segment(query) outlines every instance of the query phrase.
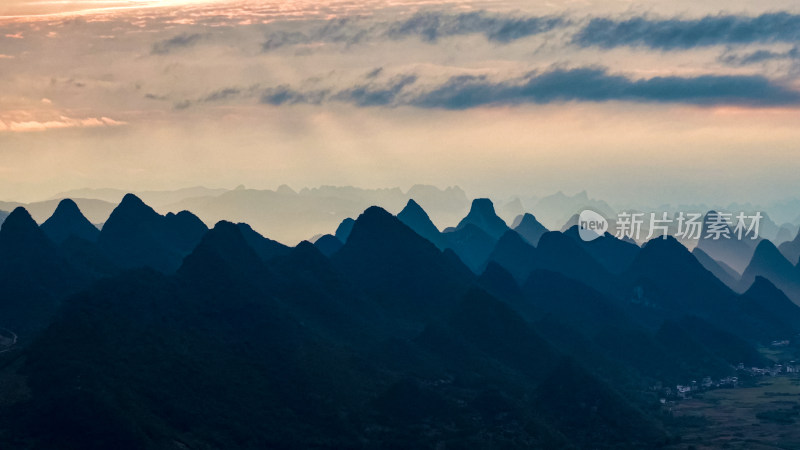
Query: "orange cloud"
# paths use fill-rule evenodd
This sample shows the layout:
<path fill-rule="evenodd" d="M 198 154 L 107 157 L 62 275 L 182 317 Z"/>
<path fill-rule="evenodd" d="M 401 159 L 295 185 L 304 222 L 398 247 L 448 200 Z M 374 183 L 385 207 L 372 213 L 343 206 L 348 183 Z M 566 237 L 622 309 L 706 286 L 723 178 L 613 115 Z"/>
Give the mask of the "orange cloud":
<path fill-rule="evenodd" d="M 17 119 L 0 117 L 0 132 L 27 132 L 44 131 L 54 129 L 77 128 L 108 127 L 125 125 L 127 123 L 106 117 L 99 117 L 75 118 L 63 115 L 56 118 L 48 119 Z"/>

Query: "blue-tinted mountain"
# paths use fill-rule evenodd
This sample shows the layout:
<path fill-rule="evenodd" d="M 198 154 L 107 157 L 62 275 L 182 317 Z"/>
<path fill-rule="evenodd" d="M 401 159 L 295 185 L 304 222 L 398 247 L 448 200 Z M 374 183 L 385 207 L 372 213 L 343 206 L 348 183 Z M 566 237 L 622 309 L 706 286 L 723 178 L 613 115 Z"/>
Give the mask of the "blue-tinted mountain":
<path fill-rule="evenodd" d="M 0 211 L 0 225 L 2 225 L 2 224 L 8 216 L 9 214 L 9 212 L 1 210 Z"/>
<path fill-rule="evenodd" d="M 41 226 L 41 230 L 55 243 L 60 244 L 71 236 L 74 236 L 92 242 L 96 241 L 100 231 L 85 218 L 75 202 L 70 199 L 63 199 L 58 205 L 53 215 L 44 222 Z"/>
<path fill-rule="evenodd" d="M 752 284 L 758 275 L 767 279 L 780 289 L 791 299 L 796 303 L 800 304 L 800 269 L 790 263 L 772 243 L 768 240 L 764 239 L 758 245 L 753 255 L 752 260 L 743 274 L 739 283 L 741 292 L 747 290 Z"/>
<path fill-rule="evenodd" d="M 535 247 L 526 241 L 516 231 L 510 230 L 503 234 L 487 259 L 488 263 L 494 263 L 499 265 L 509 272 L 519 284 L 524 283 L 530 275 L 532 271 L 542 266 L 541 256 Z"/>
<path fill-rule="evenodd" d="M 544 269 L 559 273 L 587 284 L 605 293 L 612 293 L 615 289 L 615 281 L 608 271 L 601 266 L 590 254 L 583 249 L 572 239 L 559 232 L 549 232 L 542 236 L 538 247 L 534 247 L 528 243 L 516 232 L 510 230 L 502 236 L 488 259 L 497 263 L 510 272 L 520 284 L 525 283 L 532 272 L 538 269 Z"/>
<path fill-rule="evenodd" d="M 618 295 L 618 288 L 616 279 L 587 251 L 573 239 L 559 232 L 548 232 L 541 238 L 537 249 L 541 257 L 542 265 L 539 267 L 560 273 L 568 277 L 579 281 L 607 295 Z"/>
<path fill-rule="evenodd" d="M 595 377 L 569 359 L 563 361 L 537 389 L 534 401 L 542 407 L 544 416 L 551 422 L 559 424 L 558 428 L 580 448 L 592 448 L 599 442 L 618 442 L 631 448 L 656 448 L 668 442 L 668 435 L 658 423 L 637 408 L 629 404 L 611 385 Z"/>
<path fill-rule="evenodd" d="M 445 248 L 452 250 L 475 274 L 480 273 L 484 267 L 487 258 L 492 251 L 497 241 L 480 228 L 472 224 L 469 224 L 459 229 L 449 228 L 442 233 Z"/>
<path fill-rule="evenodd" d="M 666 239 L 653 239 L 646 244 L 625 276 L 630 287 L 627 302 L 631 312 L 644 320 L 652 320 L 654 325 L 667 318 L 694 315 L 722 330 L 736 335 L 750 342 L 766 342 L 779 336 L 785 336 L 790 330 L 785 327 L 783 320 L 769 313 L 756 304 L 748 304 L 746 312 L 740 297 L 700 264 L 694 256 L 673 237 Z"/>
<path fill-rule="evenodd" d="M 784 336 L 800 330 L 800 308 L 769 280 L 761 276 L 757 276 L 749 288 L 742 296 L 742 302 L 745 306 L 746 310 L 752 314 L 761 314 L 768 313 L 771 317 L 776 318 L 782 321 L 785 326 L 780 328 L 785 332 Z"/>
<path fill-rule="evenodd" d="M 456 228 L 458 230 L 462 229 L 469 225 L 474 225 L 489 234 L 492 238 L 497 239 L 509 229 L 506 223 L 496 214 L 493 203 L 488 198 L 479 198 L 473 200 L 470 211 L 466 217 L 460 221 Z"/>
<path fill-rule="evenodd" d="M 6 219 L 0 228 L 0 282 L 3 294 L 0 298 L 0 326 L 10 329 L 20 334 L 27 334 L 43 327 L 54 313 L 61 300 L 82 286 L 87 280 L 70 266 L 54 243 L 48 238 L 24 208 L 18 206 Z"/>
<path fill-rule="evenodd" d="M 160 215 L 132 194 L 128 194 L 114 210 L 104 225 L 98 238 L 98 246 L 119 266 L 125 268 L 150 267 L 163 272 L 171 272 L 177 269 L 185 256 L 189 254 L 208 229 L 197 217 L 186 211 L 176 214 Z"/>
<path fill-rule="evenodd" d="M 648 280 L 654 284 L 652 291 L 642 293 L 646 297 L 655 302 L 661 308 L 691 311 L 696 308 L 702 308 L 709 312 L 734 295 L 731 291 L 709 271 L 705 269 L 689 251 L 672 236 L 666 239 L 657 238 L 649 241 L 645 244 L 626 275 L 629 280 L 636 281 Z"/>
<path fill-rule="evenodd" d="M 416 201 L 410 199 L 407 204 L 401 212 L 396 215 L 398 219 L 421 236 L 428 240 L 441 249 L 445 248 L 444 241 L 439 230 L 431 220 L 428 215 Z"/>
<path fill-rule="evenodd" d="M 476 285 L 496 298 L 504 301 L 512 305 L 516 309 L 520 309 L 524 303 L 522 290 L 512 274 L 496 262 L 490 261 L 484 271 L 476 281 Z"/>
<path fill-rule="evenodd" d="M 345 244 L 352 230 L 354 223 L 355 225 L 355 220 L 351 218 L 346 218 L 340 223 L 335 232 L 335 236 L 342 242 Z"/>
<path fill-rule="evenodd" d="M 793 264 L 797 265 L 800 264 L 800 232 L 790 241 L 784 242 L 780 244 L 779 249 L 786 259 Z"/>
<path fill-rule="evenodd" d="M 475 249 L 481 239 L 492 243 L 475 276 L 453 248 L 440 249 L 410 226 L 381 208 L 369 208 L 354 221 L 348 240 L 327 258 L 323 246 L 303 241 L 292 249 L 262 236 L 246 225 L 222 221 L 202 233 L 190 214 L 161 216 L 130 197 L 115 212 L 109 237 L 126 237 L 152 250 L 145 268 L 90 272 L 108 252 L 101 237 L 99 246 L 73 235 L 56 246 L 21 209 L 0 228 L 0 276 L 5 290 L 18 281 L 25 307 L 44 292 L 70 293 L 69 300 L 54 296 L 44 330 L 0 368 L 0 378 L 25 378 L 25 393 L 12 407 L 0 401 L 0 448 L 355 448 L 434 448 L 444 442 L 452 448 L 654 448 L 674 442 L 659 422 L 665 420 L 649 387 L 656 383 L 675 384 L 705 376 L 728 376 L 734 364 L 767 365 L 754 347 L 774 339 L 790 339 L 800 331 L 800 309 L 766 279 L 758 276 L 743 296 L 730 290 L 675 239 L 656 239 L 640 249 L 612 239 L 592 247 L 569 233 L 546 232 L 535 247 L 509 228 L 496 240 L 473 223 L 441 236 L 464 238 L 458 249 Z M 167 262 L 188 247 L 174 271 L 153 270 L 152 261 Z M 74 288 L 62 283 L 81 279 L 86 271 L 99 281 Z M 404 219 L 426 217 L 412 203 Z M 634 260 L 620 276 L 610 272 L 628 258 Z M 282 196 L 302 195 L 282 189 Z"/>
<path fill-rule="evenodd" d="M 641 248 L 629 240 L 623 240 L 619 239 L 607 232 L 604 235 L 590 241 L 586 241 L 580 238 L 578 226 L 576 225 L 566 230 L 564 234 L 570 237 L 585 250 L 610 273 L 619 274 L 628 269 L 639 252 Z"/>
<path fill-rule="evenodd" d="M 459 297 L 473 277 L 469 269 L 458 261 L 446 256 L 433 244 L 417 234 L 397 218 L 379 207 L 371 207 L 359 216 L 345 245 L 333 257 L 334 264 L 352 281 L 376 301 L 408 317 L 423 318 L 431 313 L 444 309 Z"/>
<path fill-rule="evenodd" d="M 242 223 L 237 224 L 237 225 L 243 237 L 248 244 L 259 256 L 262 260 L 267 261 L 273 258 L 287 254 L 290 249 L 285 245 L 265 237 L 254 230 L 248 224 Z"/>
<path fill-rule="evenodd" d="M 337 238 L 334 235 L 326 234 L 314 241 L 314 245 L 321 253 L 327 257 L 331 256 L 341 249 L 343 243 Z"/>
<path fill-rule="evenodd" d="M 217 285 L 226 284 L 260 283 L 265 274 L 266 266 L 252 246 L 248 245 L 239 225 L 224 221 L 220 221 L 210 230 L 203 235 L 199 243 L 184 260 L 178 273 L 181 277 L 202 280 L 203 284 L 214 285 L 217 290 Z"/>
<path fill-rule="evenodd" d="M 515 219 L 511 228 L 515 231 L 532 245 L 535 246 L 538 244 L 539 240 L 543 234 L 550 231 L 545 227 L 536 219 L 534 215 L 527 213 L 519 216 Z"/>
<path fill-rule="evenodd" d="M 718 239 L 713 238 L 718 236 L 714 233 L 709 233 L 709 226 L 714 220 L 716 211 L 709 211 L 703 218 L 702 232 L 699 240 L 697 246 L 709 256 L 715 260 L 723 262 L 739 273 L 743 273 L 751 259 L 757 242 L 745 236 L 740 240 L 734 232 L 734 226 L 726 226 L 728 239 L 724 234 L 720 235 Z M 736 218 L 731 218 L 731 224 Z"/>
<path fill-rule="evenodd" d="M 737 273 L 725 263 L 720 261 L 715 260 L 698 247 L 692 250 L 692 254 L 702 265 L 727 286 L 732 289 L 737 290 L 739 289 L 739 280 L 741 275 Z"/>

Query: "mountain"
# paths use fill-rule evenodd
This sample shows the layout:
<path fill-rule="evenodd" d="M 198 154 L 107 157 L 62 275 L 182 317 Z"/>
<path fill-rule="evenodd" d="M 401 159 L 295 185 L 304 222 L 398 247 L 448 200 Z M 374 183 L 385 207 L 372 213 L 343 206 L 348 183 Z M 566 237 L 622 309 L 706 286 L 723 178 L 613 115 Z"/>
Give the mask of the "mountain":
<path fill-rule="evenodd" d="M 114 210 L 98 236 L 98 245 L 116 264 L 123 268 L 150 267 L 163 272 L 172 272 L 179 267 L 183 259 L 197 244 L 208 229 L 197 217 L 186 211 L 175 214 L 170 213 L 165 216 L 160 215 L 132 194 L 127 194 Z"/>
<path fill-rule="evenodd" d="M 264 262 L 274 258 L 289 253 L 290 248 L 278 242 L 265 237 L 255 231 L 248 224 L 240 223 L 237 226 L 243 237 L 248 244 Z"/>
<path fill-rule="evenodd" d="M 754 241 L 748 237 L 743 237 L 740 241 L 734 232 L 734 228 L 729 225 L 725 225 L 721 228 L 728 234 L 723 234 L 709 233 L 709 228 L 715 221 L 717 214 L 723 214 L 715 211 L 709 211 L 704 217 L 701 234 L 697 247 L 704 251 L 707 255 L 717 261 L 723 262 L 739 273 L 743 273 L 752 257 L 757 241 Z"/>
<path fill-rule="evenodd" d="M 502 267 L 511 274 L 519 285 L 525 282 L 530 275 L 532 271 L 542 266 L 541 257 L 537 249 L 527 242 L 516 231 L 510 230 L 503 234 L 487 259 L 489 264 L 495 263 Z"/>
<path fill-rule="evenodd" d="M 216 196 L 228 191 L 228 189 L 220 189 L 208 188 L 200 186 L 171 190 L 159 190 L 141 191 L 135 192 L 135 195 L 140 198 L 146 203 L 158 208 L 187 199 L 201 197 Z M 97 199 L 114 204 L 118 204 L 127 192 L 119 189 L 102 188 L 98 189 L 86 188 L 62 192 L 53 197 L 56 199 L 67 198 L 76 198 Z"/>
<path fill-rule="evenodd" d="M 518 310 L 523 309 L 523 293 L 519 285 L 511 274 L 499 264 L 491 260 L 484 271 L 478 278 L 475 284 L 482 289 L 491 295 L 511 305 L 514 309 Z"/>
<path fill-rule="evenodd" d="M 747 267 L 742 276 L 739 283 L 740 291 L 745 291 L 751 286 L 757 276 L 764 277 L 770 281 L 796 303 L 800 304 L 800 269 L 793 265 L 785 258 L 774 244 L 768 240 L 764 239 L 757 246 L 750 263 Z"/>
<path fill-rule="evenodd" d="M 789 223 L 781 225 L 781 226 L 775 235 L 773 242 L 780 247 L 782 245 L 793 240 L 798 233 L 795 225 Z M 789 259 L 788 255 L 786 259 Z"/>
<path fill-rule="evenodd" d="M 481 272 L 486 262 L 487 258 L 492 251 L 497 241 L 485 231 L 477 226 L 472 224 L 467 224 L 459 229 L 449 229 L 442 233 L 443 244 L 445 248 L 450 249 L 476 274 Z"/>
<path fill-rule="evenodd" d="M 284 243 L 293 245 L 312 236 L 330 233 L 347 217 L 355 217 L 368 207 L 375 205 L 391 211 L 399 211 L 410 198 L 414 198 L 436 222 L 444 223 L 462 217 L 467 202 L 464 192 L 456 187 L 441 189 L 431 186 L 416 185 L 406 192 L 398 188 L 374 189 L 364 189 L 351 186 L 324 186 L 294 190 L 284 187 L 273 190 L 265 190 L 244 188 L 227 191 L 221 194 L 188 198 L 159 207 L 158 211 L 177 210 L 190 210 L 207 223 L 215 223 L 220 220 L 227 220 L 247 223 L 264 235 Z M 343 243 L 346 239 L 342 236 L 337 236 Z"/>
<path fill-rule="evenodd" d="M 95 243 L 71 234 L 59 246 L 50 240 L 24 209 L 16 209 L 0 228 L 0 327 L 20 332 L 25 344 L 0 356 L 0 392 L 0 448 L 440 448 L 657 448 L 677 443 L 664 427 L 672 421 L 659 404 L 655 384 L 673 385 L 706 376 L 730 376 L 739 362 L 760 367 L 772 364 L 755 349 L 777 339 L 793 339 L 800 330 L 800 309 L 765 277 L 757 276 L 747 291 L 739 296 L 705 268 L 715 262 L 699 249 L 694 255 L 673 238 L 655 239 L 640 248 L 607 235 L 587 244 L 572 230 L 543 233 L 535 246 L 508 227 L 496 240 L 472 222 L 442 234 L 444 251 L 414 229 L 439 233 L 420 205 L 411 200 L 397 217 L 379 207 L 366 208 L 353 222 L 345 243 L 332 234 L 291 248 L 263 236 L 246 224 L 220 221 L 210 230 L 189 212 L 161 215 L 131 194 L 116 208 Z M 777 249 L 764 240 L 754 254 L 752 268 L 778 273 L 794 266 L 775 257 Z M 491 243 L 475 276 L 453 247 L 474 258 L 481 242 Z M 287 187 L 277 189 L 275 195 L 301 196 Z"/>
<path fill-rule="evenodd" d="M 798 331 L 798 324 L 800 324 L 800 307 L 788 298 L 785 294 L 766 278 L 757 275 L 754 281 L 746 292 L 742 296 L 742 298 L 753 302 L 761 309 L 784 321 L 786 325 L 785 329 Z"/>
<path fill-rule="evenodd" d="M 96 224 L 103 223 L 109 216 L 115 205 L 116 204 L 96 199 L 72 197 L 72 199 L 79 207 L 83 215 L 92 223 Z M 53 214 L 61 200 L 61 198 L 56 200 L 49 200 L 24 204 L 16 202 L 0 202 L 0 210 L 11 210 L 22 205 L 27 210 L 37 223 L 42 223 Z"/>
<path fill-rule="evenodd" d="M 6 211 L 4 211 L 0 210 L 0 225 L 2 225 L 2 224 L 8 216 L 10 214 Z"/>
<path fill-rule="evenodd" d="M 505 220 L 509 221 L 513 221 L 520 216 L 524 214 L 524 207 L 522 201 L 519 197 L 515 197 L 505 202 L 499 203 L 499 206 L 497 208 L 498 215 Z"/>
<path fill-rule="evenodd" d="M 537 389 L 534 401 L 541 406 L 545 417 L 555 423 L 559 424 L 558 428 L 580 448 L 610 448 L 614 446 L 597 445 L 604 442 L 617 442 L 621 447 L 632 448 L 657 448 L 668 442 L 668 436 L 661 426 L 639 409 L 631 405 L 608 384 L 594 377 L 568 359 L 563 361 Z"/>
<path fill-rule="evenodd" d="M 659 326 L 666 319 L 692 315 L 704 320 L 721 330 L 731 333 L 749 342 L 765 344 L 779 336 L 785 336 L 788 330 L 783 319 L 772 314 L 756 303 L 743 301 L 743 297 L 737 295 L 709 271 L 681 244 L 673 238 L 653 239 L 644 246 L 629 270 L 624 275 L 630 290 L 625 309 L 644 322 Z"/>
<path fill-rule="evenodd" d="M 517 216 L 513 223 L 512 228 L 533 246 L 537 245 L 541 236 L 549 230 L 536 220 L 535 216 L 526 212 L 525 214 Z"/>
<path fill-rule="evenodd" d="M 712 258 L 701 249 L 697 247 L 693 249 L 692 254 L 701 264 L 717 278 L 730 288 L 735 290 L 739 289 L 740 280 L 741 276 L 726 264 L 722 262 L 717 261 Z"/>
<path fill-rule="evenodd" d="M 339 224 L 335 232 L 335 236 L 342 242 L 345 244 L 352 230 L 355 220 L 351 218 L 346 218 Z"/>
<path fill-rule="evenodd" d="M 666 239 L 658 238 L 650 240 L 644 245 L 624 277 L 634 283 L 638 287 L 635 301 L 644 300 L 654 303 L 654 307 L 701 315 L 718 314 L 735 295 L 710 272 L 704 268 L 688 250 L 674 238 L 670 236 Z"/>
<path fill-rule="evenodd" d="M 179 277 L 196 278 L 206 284 L 218 285 L 223 280 L 232 284 L 260 282 L 265 270 L 264 262 L 254 249 L 249 245 L 239 226 L 230 222 L 220 221 L 210 230 L 205 233 L 198 244 L 184 260 L 178 272 Z"/>
<path fill-rule="evenodd" d="M 575 225 L 565 231 L 563 234 L 571 238 L 597 261 L 608 271 L 615 274 L 623 273 L 632 263 L 640 250 L 640 247 L 630 240 L 623 240 L 619 239 L 607 232 L 605 234 L 590 241 L 583 240 L 580 236 L 578 226 Z"/>
<path fill-rule="evenodd" d="M 70 266 L 56 246 L 42 231 L 27 211 L 21 207 L 17 207 L 6 219 L 0 228 L 0 282 L 4 294 L 0 300 L 0 325 L 27 337 L 28 333 L 42 328 L 55 312 L 61 300 L 84 285 L 86 280 Z"/>
<path fill-rule="evenodd" d="M 92 242 L 96 241 L 100 231 L 85 218 L 75 202 L 70 199 L 64 199 L 60 203 L 51 217 L 41 225 L 41 230 L 53 241 L 59 244 L 65 241 L 68 237 L 73 236 Z"/>
<path fill-rule="evenodd" d="M 333 256 L 334 265 L 349 279 L 363 290 L 371 298 L 406 318 L 420 319 L 441 311 L 454 302 L 472 280 L 473 276 L 469 269 L 458 261 L 449 258 L 431 243 L 417 234 L 397 218 L 379 207 L 370 207 L 356 219 L 352 232 L 341 250 Z"/>
<path fill-rule="evenodd" d="M 579 192 L 573 196 L 569 196 L 560 191 L 555 194 L 541 198 L 532 209 L 537 212 L 539 218 L 545 226 L 552 230 L 557 230 L 574 215 L 578 214 L 585 209 L 589 209 L 597 212 L 606 217 L 616 217 L 615 211 L 605 202 L 601 200 L 590 199 L 586 191 Z"/>
<path fill-rule="evenodd" d="M 800 258 L 800 232 L 798 232 L 794 239 L 780 244 L 779 249 L 786 259 L 793 264 L 798 265 Z"/>
<path fill-rule="evenodd" d="M 473 199 L 471 208 L 466 217 L 460 221 L 456 227 L 456 231 L 462 229 L 468 225 L 474 225 L 489 234 L 492 238 L 497 239 L 509 229 L 507 225 L 496 213 L 492 201 L 486 198 Z"/>
<path fill-rule="evenodd" d="M 341 249 L 343 245 L 341 241 L 333 235 L 327 234 L 321 237 L 314 242 L 314 246 L 324 255 L 327 257 L 331 256 Z"/>
<path fill-rule="evenodd" d="M 428 215 L 416 201 L 410 199 L 407 204 L 401 212 L 396 215 L 398 219 L 421 236 L 434 244 L 440 249 L 444 247 L 441 233 L 431 220 Z"/>

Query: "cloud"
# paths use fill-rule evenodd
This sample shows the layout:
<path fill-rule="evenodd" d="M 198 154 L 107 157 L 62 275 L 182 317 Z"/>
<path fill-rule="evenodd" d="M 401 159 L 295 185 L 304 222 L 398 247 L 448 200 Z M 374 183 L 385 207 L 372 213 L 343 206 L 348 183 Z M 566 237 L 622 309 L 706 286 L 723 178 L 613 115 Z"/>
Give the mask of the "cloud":
<path fill-rule="evenodd" d="M 287 104 L 320 104 L 328 99 L 330 91 L 326 90 L 314 90 L 306 92 L 302 92 L 294 89 L 287 85 L 282 85 L 272 88 L 268 88 L 263 91 L 260 99 L 261 103 L 273 105 L 277 106 Z"/>
<path fill-rule="evenodd" d="M 390 105 L 396 101 L 400 92 L 417 81 L 418 77 L 414 75 L 403 75 L 395 78 L 384 84 L 364 84 L 340 91 L 332 97 L 333 100 L 345 102 L 354 104 L 358 106 L 383 106 Z"/>
<path fill-rule="evenodd" d="M 646 47 L 663 50 L 678 50 L 704 46 L 780 42 L 797 42 L 800 38 L 800 16 L 784 12 L 762 14 L 755 17 L 732 15 L 722 15 L 708 16 L 698 19 L 685 19 L 675 18 L 660 20 L 643 17 L 636 17 L 621 21 L 604 18 L 594 18 L 573 36 L 573 43 L 583 47 L 593 47 L 610 48 L 622 46 L 639 47 Z"/>
<path fill-rule="evenodd" d="M 800 49 L 796 46 L 784 52 L 779 52 L 768 50 L 757 50 L 752 52 L 737 54 L 728 52 L 720 56 L 719 60 L 726 64 L 734 66 L 741 66 L 764 63 L 771 61 L 782 60 L 800 60 Z"/>
<path fill-rule="evenodd" d="M 474 34 L 481 34 L 489 41 L 503 44 L 549 31 L 568 23 L 563 17 L 537 17 L 490 13 L 483 11 L 456 14 L 443 12 L 419 12 L 408 18 L 394 21 L 370 22 L 362 19 L 342 18 L 327 21 L 324 25 L 305 32 L 297 31 L 276 31 L 270 34 L 262 45 L 262 50 L 266 52 L 288 46 L 316 43 L 341 43 L 352 45 L 371 40 L 398 40 L 415 37 L 429 43 L 435 43 L 441 38 Z"/>
<path fill-rule="evenodd" d="M 32 119 L 28 120 L 21 120 L 5 117 L 0 119 L 0 131 L 17 132 L 25 132 L 44 131 L 53 129 L 80 128 L 111 127 L 125 125 L 127 122 L 120 121 L 105 117 L 74 118 L 62 115 L 56 118 L 41 120 Z"/>
<path fill-rule="evenodd" d="M 490 14 L 484 11 L 456 14 L 451 14 L 439 12 L 420 12 L 408 19 L 391 25 L 386 33 L 388 37 L 397 39 L 411 36 L 418 37 L 425 41 L 434 42 L 443 37 L 473 34 L 482 34 L 490 41 L 505 43 L 537 34 L 549 31 L 558 26 L 564 24 L 564 19 L 557 17 L 523 17 L 511 15 Z"/>
<path fill-rule="evenodd" d="M 773 82 L 763 76 L 709 75 L 693 77 L 664 76 L 645 79 L 632 79 L 622 75 L 610 74 L 605 68 L 590 67 L 571 69 L 555 69 L 542 72 L 532 72 L 521 77 L 498 81 L 494 81 L 485 76 L 467 75 L 455 76 L 440 84 L 413 90 L 408 88 L 416 85 L 418 79 L 415 75 L 399 76 L 382 85 L 370 83 L 336 91 L 322 90 L 299 91 L 286 86 L 265 90 L 261 99 L 262 103 L 277 105 L 302 103 L 317 104 L 328 102 L 341 102 L 362 106 L 399 106 L 406 105 L 424 108 L 459 110 L 496 105 L 542 104 L 573 101 L 590 102 L 624 101 L 642 103 L 671 103 L 710 106 L 717 105 L 732 105 L 758 107 L 781 106 L 800 106 L 800 93 Z"/>
<path fill-rule="evenodd" d="M 170 53 L 174 50 L 179 49 L 188 48 L 195 45 L 204 37 L 199 33 L 188 34 L 190 33 L 183 33 L 172 38 L 157 42 L 152 47 L 151 54 L 162 55 Z"/>

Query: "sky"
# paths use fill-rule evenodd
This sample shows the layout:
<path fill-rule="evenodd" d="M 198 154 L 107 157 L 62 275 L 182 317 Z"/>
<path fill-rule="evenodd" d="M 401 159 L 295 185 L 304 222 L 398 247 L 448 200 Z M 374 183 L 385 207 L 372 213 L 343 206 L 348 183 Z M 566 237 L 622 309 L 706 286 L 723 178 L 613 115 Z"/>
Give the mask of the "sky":
<path fill-rule="evenodd" d="M 569 193 L 588 190 L 592 196 L 617 203 L 746 202 L 761 204 L 796 196 L 800 189 L 800 4 L 795 1 L 546 1 L 336 0 L 332 1 L 144 0 L 2 0 L 0 18 L 0 200 L 34 201 L 74 188 L 171 189 L 189 186 L 270 188 L 333 185 L 407 188 L 414 184 L 459 185 L 473 196 L 546 195 L 559 190 Z"/>

